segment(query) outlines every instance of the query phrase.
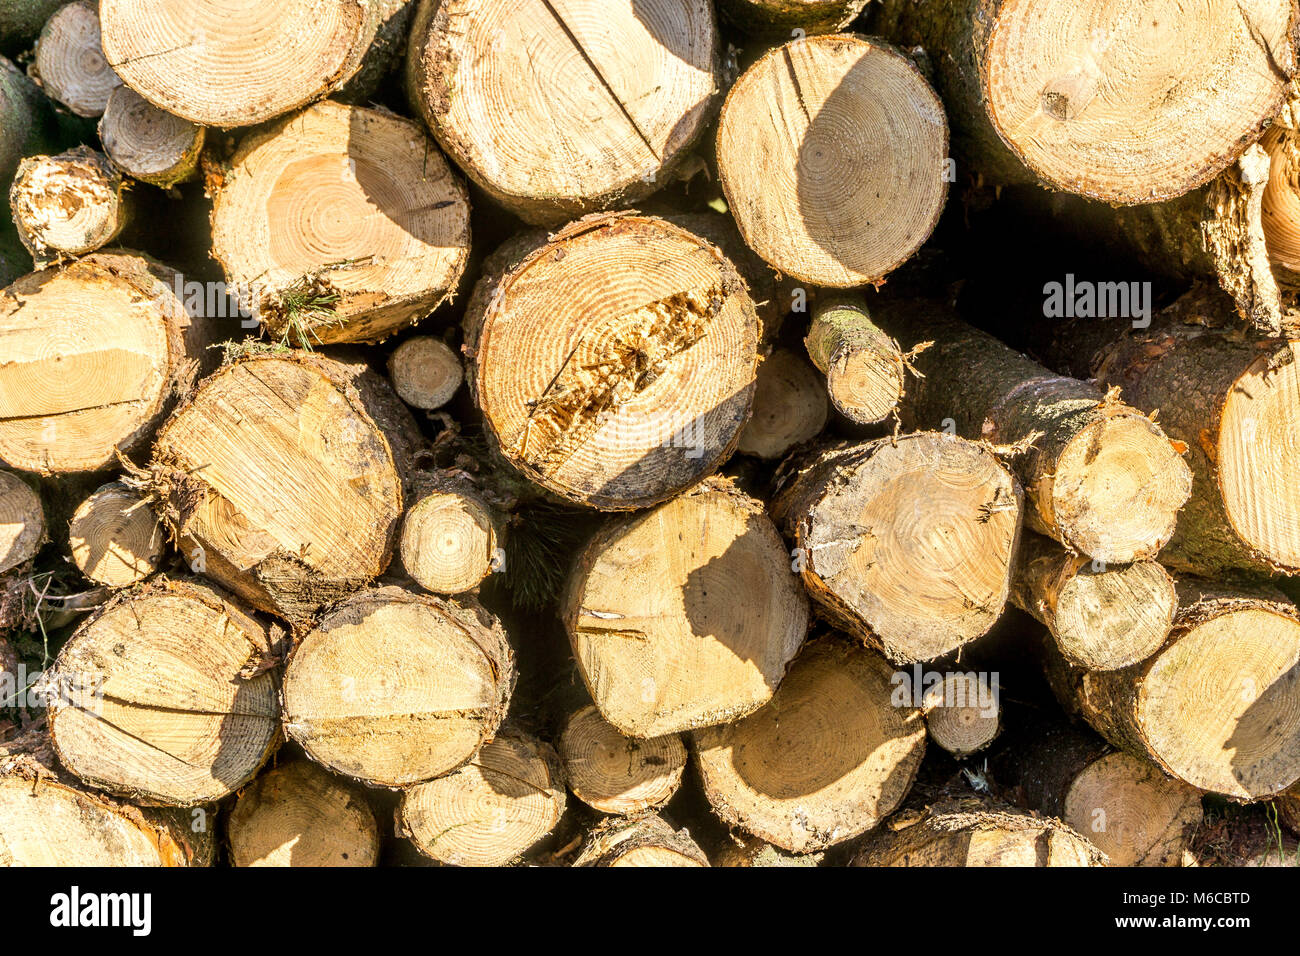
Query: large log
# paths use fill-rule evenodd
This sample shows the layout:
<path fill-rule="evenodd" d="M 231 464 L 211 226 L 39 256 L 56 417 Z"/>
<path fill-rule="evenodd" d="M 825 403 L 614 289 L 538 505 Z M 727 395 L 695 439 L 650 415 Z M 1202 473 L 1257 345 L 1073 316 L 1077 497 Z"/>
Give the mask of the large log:
<path fill-rule="evenodd" d="M 285 732 L 314 759 L 337 772 L 377 786 L 404 787 L 450 773 L 472 761 L 501 724 L 515 681 L 514 656 L 500 621 L 470 598 L 455 602 L 390 586 L 358 592 L 329 611 L 295 648 L 285 670 L 283 694 Z"/>
<path fill-rule="evenodd" d="M 775 527 L 757 502 L 721 479 L 713 479 L 675 500 L 647 512 L 608 523 L 582 551 L 562 600 L 561 612 L 580 671 L 601 714 L 622 733 L 637 737 L 654 737 L 738 719 L 768 702 L 808 631 L 808 606 Z"/>
<path fill-rule="evenodd" d="M 302 352 L 274 351 L 254 354 L 218 369 L 168 421 L 156 441 L 150 479 L 173 537 L 191 568 L 220 582 L 258 608 L 298 621 L 362 586 L 386 570 L 395 549 L 405 502 L 403 484 L 413 452 L 421 440 L 413 419 L 382 378 L 365 368 Z"/>
<path fill-rule="evenodd" d="M 926 726 L 916 706 L 894 706 L 892 667 L 875 652 L 834 636 L 811 641 L 800 653 L 769 705 L 738 722 L 696 731 L 693 739 L 706 797 L 720 818 L 778 847 L 800 854 L 820 851 L 873 829 L 904 800 L 925 750 Z"/>
<path fill-rule="evenodd" d="M 0 335 L 5 339 L 5 362 L 0 367 L 0 460 L 18 469 L 48 473 L 94 471 L 116 463 L 116 455 L 141 451 L 179 396 L 191 389 L 199 372 L 217 357 L 207 347 L 216 336 L 213 321 L 187 312 L 178 292 L 178 273 L 153 261 L 131 253 L 114 251 L 93 254 L 67 265 L 27 275 L 0 292 Z"/>
<path fill-rule="evenodd" d="M 607 510 L 629 510 L 667 501 L 716 469 L 733 452 L 751 408 L 760 331 L 753 304 L 734 265 L 712 244 L 664 220 L 630 214 L 597 214 L 572 223 L 538 246 L 527 240 L 510 244 L 489 262 L 465 310 L 467 378 L 492 443 L 526 477 L 574 502 Z"/>
<path fill-rule="evenodd" d="M 529 223 L 550 225 L 647 196 L 666 181 L 711 119 L 718 88 L 719 39 L 711 2 L 703 0 L 422 0 L 412 23 L 406 78 L 410 100 L 450 157 L 492 197 Z"/>
<path fill-rule="evenodd" d="M 1294 508 L 1294 490 L 1300 482 L 1300 367 L 1294 342 L 1243 337 L 1228 299 L 1216 290 L 1196 287 L 1155 318 L 1147 328 L 1133 328 L 1130 322 L 1083 319 L 1044 326 L 1036 348 L 1051 364 L 1075 374 L 1095 375 L 1100 385 L 1120 387 L 1126 400 L 1148 413 L 1158 413 L 1161 429 L 1187 447 L 1193 478 L 1191 497 L 1180 513 L 1174 535 L 1161 552 L 1160 561 L 1175 568 L 1210 577 L 1236 571 L 1260 573 L 1300 571 L 1300 513 Z"/>
<path fill-rule="evenodd" d="M 361 70 L 372 47 L 393 14 L 393 3 L 361 0 L 289 0 L 246 7 L 210 0 L 195 5 L 194 0 L 101 0 L 100 13 L 104 54 L 125 83 L 159 107 L 200 125 L 220 127 L 253 126 L 338 91 Z"/>
<path fill-rule="evenodd" d="M 1053 687 L 1066 709 L 1078 714 L 1111 743 L 1157 764 L 1164 772 L 1199 789 L 1247 802 L 1279 794 L 1300 780 L 1300 611 L 1279 593 L 1237 590 L 1184 578 L 1178 582 L 1180 604 L 1169 639 L 1159 651 L 1138 664 L 1114 671 L 1087 671 L 1067 665 L 1048 645 L 1047 668 Z"/>
<path fill-rule="evenodd" d="M 1297 69 L 1296 38 L 1300 23 L 1293 0 L 1261 0 L 1247 8 L 1231 0 L 1158 7 L 1132 1 L 1112 8 L 1069 0 L 950 0 L 928 3 L 885 0 L 876 10 L 872 28 L 897 43 L 924 48 L 951 116 L 959 159 L 988 182 L 1044 182 L 1051 187 L 1116 204 L 1148 203 L 1176 197 L 1211 180 L 1262 134 L 1281 106 L 1288 82 Z"/>
<path fill-rule="evenodd" d="M 926 340 L 935 343 L 912 359 L 919 376 L 901 406 L 904 422 L 916 428 L 949 429 L 966 438 L 1026 448 L 1014 461 L 1027 498 L 1026 521 L 1030 528 L 1054 538 L 1072 550 L 1106 562 L 1125 563 L 1154 556 L 1173 534 L 1178 511 L 1191 493 L 1192 477 L 1178 450 L 1147 414 L 1086 382 L 1059 376 L 963 321 L 939 303 L 909 302 L 876 309 L 877 320 L 908 349 Z"/>
<path fill-rule="evenodd" d="M 383 111 L 325 101 L 249 135 L 221 173 L 212 208 L 213 256 L 221 263 L 229 283 L 255 306 L 258 318 L 275 335 L 305 349 L 319 343 L 377 341 L 426 316 L 453 294 L 467 262 L 470 241 L 469 199 L 463 182 L 416 123 Z"/>
<path fill-rule="evenodd" d="M 272 633 L 232 599 L 198 583 L 162 580 L 116 598 L 86 620 L 62 648 L 43 686 L 48 690 L 50 739 L 62 766 L 91 785 L 137 799 L 168 805 L 191 806 L 217 801 L 238 790 L 254 776 L 279 743 L 280 712 L 274 675 L 268 670 L 275 651 Z"/>
<path fill-rule="evenodd" d="M 1012 562 L 1020 535 L 1023 495 L 1018 482 L 988 449 L 952 435 L 925 432 L 826 450 L 787 464 L 770 508 L 794 550 L 794 565 L 823 613 L 841 627 L 878 648 L 895 663 L 929 660 L 955 649 L 987 632 L 1002 612 L 1009 589 Z"/>
<path fill-rule="evenodd" d="M 937 222 L 947 194 L 945 171 L 948 135 L 943 106 L 914 63 L 888 43 L 851 35 L 835 35 L 796 40 L 767 53 L 735 82 L 723 106 L 718 129 L 718 168 L 727 202 L 747 243 L 776 269 L 805 282 L 834 287 L 859 286 L 878 281 L 909 258 L 929 236 Z"/>

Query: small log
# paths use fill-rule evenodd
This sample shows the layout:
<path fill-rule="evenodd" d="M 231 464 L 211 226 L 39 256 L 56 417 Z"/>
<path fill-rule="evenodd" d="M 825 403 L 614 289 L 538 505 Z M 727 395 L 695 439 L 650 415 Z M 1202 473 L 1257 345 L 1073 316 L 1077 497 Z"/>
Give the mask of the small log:
<path fill-rule="evenodd" d="M 69 527 L 69 546 L 73 563 L 93 582 L 111 587 L 126 587 L 141 581 L 157 570 L 165 548 L 165 538 L 161 522 L 143 496 L 121 482 L 111 482 L 99 488 L 76 509 Z"/>

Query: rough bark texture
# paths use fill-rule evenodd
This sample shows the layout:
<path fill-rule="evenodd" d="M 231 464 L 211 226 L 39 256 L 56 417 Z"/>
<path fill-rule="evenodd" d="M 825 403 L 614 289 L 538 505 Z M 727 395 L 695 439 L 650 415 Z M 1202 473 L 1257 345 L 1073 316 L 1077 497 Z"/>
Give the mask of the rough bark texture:
<path fill-rule="evenodd" d="M 876 310 L 882 325 L 909 349 L 926 340 L 935 343 L 912 359 L 920 376 L 901 407 L 904 422 L 914 427 L 948 430 L 967 438 L 1020 449 L 1013 462 L 1029 502 L 1025 519 L 1030 528 L 1054 538 L 1071 550 L 1108 562 L 1124 563 L 1154 556 L 1173 534 L 1177 512 L 1191 491 L 1191 473 L 1163 432 L 1140 411 L 1086 382 L 1053 375 L 1044 367 L 958 319 L 952 311 L 936 303 L 895 304 Z"/>
<path fill-rule="evenodd" d="M 874 323 L 861 296 L 828 294 L 818 297 L 805 343 L 809 357 L 817 368 L 827 376 L 827 390 L 836 409 L 852 421 L 862 424 L 870 424 L 882 421 L 894 412 L 903 392 L 908 364 L 897 343 Z"/>
<path fill-rule="evenodd" d="M 972 798 L 942 802 L 923 811 L 902 810 L 867 840 L 853 862 L 853 866 L 954 866 L 973 867 L 996 866 L 1104 866 L 1106 857 L 1085 838 L 1058 820 L 1041 818 L 987 801 Z"/>

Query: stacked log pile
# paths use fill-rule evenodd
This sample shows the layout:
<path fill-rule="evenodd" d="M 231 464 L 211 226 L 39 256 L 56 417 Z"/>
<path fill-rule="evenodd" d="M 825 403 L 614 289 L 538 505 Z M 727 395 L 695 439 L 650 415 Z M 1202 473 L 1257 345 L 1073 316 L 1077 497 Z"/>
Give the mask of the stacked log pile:
<path fill-rule="evenodd" d="M 21 1 L 0 11 L 0 864 L 201 866 L 509 866 L 1174 866 L 1205 862 L 1205 813 L 1230 801 L 1300 832 L 1300 111 L 1295 2 L 1168 4 L 1154 26 L 1130 3 L 1098 34 L 1082 4 L 1048 0 L 308 0 L 205 7 L 200 43 L 182 0 Z M 968 253 L 1000 240 L 979 211 L 1000 206 L 993 186 L 1044 185 L 1026 229 L 1114 230 L 1116 277 L 1163 275 L 1160 307 L 1024 312 L 1042 282 L 1029 264 L 985 276 Z M 971 305 L 966 286 L 992 281 L 1009 290 L 1001 313 Z M 1019 673 L 1016 701 L 1002 699 L 1003 671 Z"/>

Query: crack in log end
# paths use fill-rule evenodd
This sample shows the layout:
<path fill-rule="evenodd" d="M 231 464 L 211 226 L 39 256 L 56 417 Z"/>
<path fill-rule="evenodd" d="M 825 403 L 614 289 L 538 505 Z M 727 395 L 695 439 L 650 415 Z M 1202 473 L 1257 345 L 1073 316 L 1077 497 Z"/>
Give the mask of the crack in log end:
<path fill-rule="evenodd" d="M 618 316 L 610 322 L 595 324 L 584 334 L 541 396 L 531 404 L 528 419 L 511 451 L 515 457 L 543 473 L 556 471 L 613 415 L 655 383 L 674 360 L 706 336 L 708 322 L 721 311 L 727 298 L 721 286 L 675 293 Z"/>

